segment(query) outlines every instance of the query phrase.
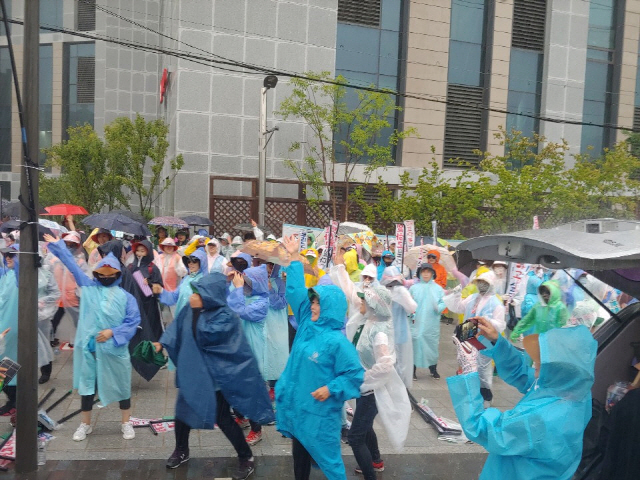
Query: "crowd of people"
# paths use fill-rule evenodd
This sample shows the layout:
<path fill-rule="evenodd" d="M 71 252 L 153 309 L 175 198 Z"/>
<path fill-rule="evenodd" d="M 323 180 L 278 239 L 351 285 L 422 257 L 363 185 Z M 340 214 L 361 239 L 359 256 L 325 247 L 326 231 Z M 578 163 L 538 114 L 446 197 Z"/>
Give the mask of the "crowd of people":
<path fill-rule="evenodd" d="M 81 397 L 81 419 L 72 439 L 81 442 L 93 431 L 91 412 L 96 394 L 104 406 L 117 401 L 122 414 L 122 436 L 131 441 L 136 435 L 130 420 L 132 370 L 150 381 L 162 366 L 137 356 L 136 348 L 148 341 L 159 355 L 165 351 L 176 370 L 175 448 L 166 465 L 174 469 L 189 460 L 189 431 L 219 427 L 237 452 L 238 466 L 234 478 L 247 478 L 254 470 L 253 446 L 262 440 L 262 425 L 273 424 L 283 436 L 291 438 L 295 479 L 307 479 L 314 464 L 330 479 L 346 479 L 340 443 L 349 443 L 357 463 L 356 471 L 369 480 L 385 469 L 373 423 L 377 417 L 394 449 L 401 450 L 407 436 L 411 412 L 408 391 L 423 372 L 438 380 L 440 326 L 444 318 L 477 323 L 484 347 L 476 348 L 455 339 L 460 374 L 447 380 L 453 404 L 466 435 L 491 452 L 481 478 L 569 478 L 580 460 L 582 432 L 590 415 L 595 345 L 590 333 L 605 317 L 602 306 L 633 302 L 583 271 L 551 272 L 540 266 L 529 266 L 520 284 L 510 285 L 506 262 L 480 262 L 468 277 L 442 258 L 447 249 L 431 248 L 413 272 L 395 259 L 395 244 L 380 244 L 368 251 L 348 237 L 340 240 L 329 255 L 310 237 L 305 249 L 297 237 L 266 237 L 253 221 L 253 230 L 242 237 L 178 231 L 173 239 L 162 226 L 153 238 L 116 239 L 109 230 L 96 229 L 86 238 L 74 229 L 58 237 L 44 235 L 38 278 L 38 357 L 42 384 L 50 380 L 57 328 L 66 312 L 77 329 L 73 341 L 73 386 Z M 19 231 L 4 236 L 0 274 L 0 331 L 6 331 L 5 356 L 17 357 Z M 496 366 L 502 378 L 526 395 L 510 413 L 489 408 L 493 399 L 492 382 Z M 290 258 L 285 262 L 267 261 L 246 252 L 248 244 L 279 243 Z M 0 415 L 15 413 L 16 378 L 4 390 L 8 399 Z M 586 295 L 577 283 L 596 293 L 598 302 Z M 523 339 L 525 352 L 513 345 Z M 355 399 L 354 413 L 347 402 Z"/>

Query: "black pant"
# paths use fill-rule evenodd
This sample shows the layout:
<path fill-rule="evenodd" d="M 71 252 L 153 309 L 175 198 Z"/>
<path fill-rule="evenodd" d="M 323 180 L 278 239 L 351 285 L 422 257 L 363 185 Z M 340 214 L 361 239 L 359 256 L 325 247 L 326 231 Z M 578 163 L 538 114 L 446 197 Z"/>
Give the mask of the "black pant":
<path fill-rule="evenodd" d="M 58 308 L 51 321 L 52 325 L 52 335 L 56 336 L 55 335 L 55 334 L 60 323 L 62 318 L 63 318 L 65 311 L 63 307 L 58 307 Z"/>
<path fill-rule="evenodd" d="M 291 351 L 295 336 L 297 332 L 291 324 L 292 323 L 288 322 L 288 327 L 289 347 L 289 351 Z"/>
<path fill-rule="evenodd" d="M 349 444 L 352 449 L 357 462 L 362 471 L 365 480 L 376 480 L 376 475 L 372 463 L 380 461 L 380 454 L 378 446 L 377 437 L 373 429 L 373 422 L 378 412 L 374 394 L 373 393 L 356 399 L 356 409 L 352 424 L 348 436 Z"/>
<path fill-rule="evenodd" d="M 253 456 L 250 448 L 246 441 L 242 430 L 237 424 L 233 418 L 230 411 L 230 406 L 221 391 L 216 392 L 217 412 L 217 423 L 220 429 L 230 442 L 236 451 L 240 460 L 248 460 Z M 188 441 L 191 428 L 181 420 L 176 418 L 175 425 L 176 449 L 183 451 L 188 451 L 189 447 Z"/>
<path fill-rule="evenodd" d="M 7 402 L 11 407 L 15 407 L 17 394 L 17 387 L 15 386 L 5 386 L 4 389 L 3 389 L 8 398 L 8 402 Z"/>
<path fill-rule="evenodd" d="M 50 376 L 52 372 L 52 362 L 49 362 L 49 363 L 40 367 L 40 371 L 42 375 Z"/>
<path fill-rule="evenodd" d="M 95 393 L 94 395 L 81 395 L 81 411 L 88 412 L 92 411 L 94 400 Z M 131 408 L 131 400 L 129 399 L 119 401 L 119 405 L 121 410 L 127 410 Z"/>
<path fill-rule="evenodd" d="M 296 438 L 292 438 L 292 451 L 294 466 L 294 476 L 295 480 L 307 480 L 309 479 L 312 460 L 311 456 L 305 448 Z"/>

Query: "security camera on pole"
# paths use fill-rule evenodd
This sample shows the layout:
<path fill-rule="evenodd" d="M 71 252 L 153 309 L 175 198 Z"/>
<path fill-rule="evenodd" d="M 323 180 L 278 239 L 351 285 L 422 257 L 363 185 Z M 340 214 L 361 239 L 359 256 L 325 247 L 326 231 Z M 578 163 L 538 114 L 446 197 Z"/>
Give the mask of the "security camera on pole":
<path fill-rule="evenodd" d="M 261 90 L 260 116 L 259 121 L 259 175 L 258 198 L 258 216 L 260 225 L 265 225 L 265 207 L 266 185 L 266 148 L 268 141 L 266 135 L 279 129 L 276 127 L 270 131 L 267 130 L 267 93 L 269 89 L 274 88 L 278 82 L 278 78 L 272 74 L 264 78 L 263 86 Z"/>

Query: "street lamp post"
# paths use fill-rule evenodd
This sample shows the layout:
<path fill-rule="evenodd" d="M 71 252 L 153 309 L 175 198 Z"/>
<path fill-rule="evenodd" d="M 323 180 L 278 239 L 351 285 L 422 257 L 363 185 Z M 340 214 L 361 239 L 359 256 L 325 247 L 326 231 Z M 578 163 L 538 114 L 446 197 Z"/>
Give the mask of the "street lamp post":
<path fill-rule="evenodd" d="M 275 75 L 269 75 L 264 79 L 261 91 L 260 117 L 259 120 L 259 168 L 258 203 L 258 214 L 260 226 L 265 224 L 265 207 L 266 185 L 266 157 L 267 133 L 267 93 L 269 89 L 273 88 L 277 85 L 278 79 Z"/>

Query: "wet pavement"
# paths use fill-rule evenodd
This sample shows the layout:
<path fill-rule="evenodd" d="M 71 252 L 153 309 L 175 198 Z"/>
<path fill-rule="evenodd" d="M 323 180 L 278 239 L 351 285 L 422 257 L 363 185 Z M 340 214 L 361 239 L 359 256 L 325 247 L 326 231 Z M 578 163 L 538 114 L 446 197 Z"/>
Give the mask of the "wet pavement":
<path fill-rule="evenodd" d="M 70 438 L 80 422 L 78 415 L 53 432 L 54 438 L 47 447 L 47 464 L 38 474 L 20 478 L 89 480 L 143 478 L 175 479 L 198 478 L 228 478 L 231 467 L 235 465 L 235 452 L 220 431 L 193 431 L 190 438 L 191 461 L 177 470 L 166 471 L 164 461 L 173 451 L 175 441 L 171 432 L 154 435 L 149 428 L 136 428 L 136 439 L 124 441 L 120 429 L 120 412 L 117 403 L 103 408 L 94 408 L 92 423 L 94 431 L 83 442 L 75 442 Z M 386 471 L 378 475 L 380 479 L 411 478 L 464 480 L 477 478 L 486 457 L 486 451 L 476 444 L 451 444 L 438 439 L 437 431 L 413 411 L 408 437 L 403 451 L 398 454 L 391 446 L 381 425 L 377 421 L 375 426 Z M 456 419 L 444 378 L 456 374 L 455 347 L 450 340 L 454 326 L 442 324 L 438 370 L 443 378 L 438 381 L 430 377 L 428 370 L 418 370 L 418 379 L 411 390 L 415 399 L 425 398 L 438 416 Z M 151 419 L 166 416 L 172 416 L 176 394 L 172 371 L 162 370 L 148 383 L 134 372 L 132 382 L 132 413 L 134 417 Z M 256 461 L 256 471 L 251 478 L 293 478 L 290 440 L 282 437 L 273 426 L 264 426 L 263 440 L 252 448 Z M 53 375 L 48 383 L 40 386 L 39 392 L 41 399 L 52 387 L 56 389 L 44 406 L 49 406 L 72 387 L 72 356 L 70 351 L 61 351 L 54 362 Z M 515 389 L 507 385 L 498 377 L 494 377 L 494 407 L 504 410 L 511 408 L 522 397 Z M 56 421 L 80 407 L 80 397 L 74 393 L 49 413 Z M 352 473 L 356 465 L 349 445 L 342 445 L 342 452 L 350 478 L 361 478 Z M 0 417 L 0 435 L 12 431 L 7 417 Z M 10 472 L 0 473 L 0 478 L 15 478 L 10 464 Z M 320 471 L 312 473 L 312 478 L 324 478 Z"/>

